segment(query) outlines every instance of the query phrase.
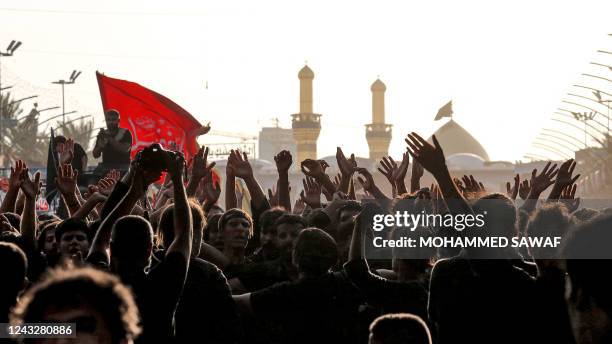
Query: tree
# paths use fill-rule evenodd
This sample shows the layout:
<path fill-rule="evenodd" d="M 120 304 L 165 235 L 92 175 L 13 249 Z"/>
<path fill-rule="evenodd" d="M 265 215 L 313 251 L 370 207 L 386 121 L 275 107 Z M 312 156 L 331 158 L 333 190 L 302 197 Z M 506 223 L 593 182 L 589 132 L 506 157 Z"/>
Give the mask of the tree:
<path fill-rule="evenodd" d="M 73 122 L 68 122 L 64 125 L 58 122 L 57 132 L 67 138 L 72 138 L 76 142 L 80 144 L 86 152 L 89 152 L 89 148 L 93 137 L 94 121 L 90 119 L 90 120 L 81 119 L 81 120 Z"/>

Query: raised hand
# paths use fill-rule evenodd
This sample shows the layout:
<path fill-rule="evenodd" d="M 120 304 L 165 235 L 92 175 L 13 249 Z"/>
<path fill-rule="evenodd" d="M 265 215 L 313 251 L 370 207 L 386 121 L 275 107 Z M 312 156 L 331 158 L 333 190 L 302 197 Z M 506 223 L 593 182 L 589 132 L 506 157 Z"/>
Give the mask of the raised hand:
<path fill-rule="evenodd" d="M 191 177 L 198 181 L 209 173 L 216 164 L 215 162 L 208 163 L 207 160 L 209 152 L 209 147 L 200 147 L 196 155 L 194 156 L 193 161 L 191 172 Z"/>
<path fill-rule="evenodd" d="M 121 176 L 121 172 L 115 169 L 113 169 L 109 171 L 104 178 L 113 180 L 116 182 L 120 180 Z"/>
<path fill-rule="evenodd" d="M 463 175 L 462 180 L 465 185 L 465 189 L 463 190 L 464 196 L 469 199 L 476 198 L 486 191 L 483 184 L 475 179 L 472 174 L 468 177 L 469 176 Z"/>
<path fill-rule="evenodd" d="M 277 167 L 277 171 L 280 173 L 283 172 L 287 172 L 290 168 L 292 164 L 292 158 L 291 153 L 287 150 L 283 150 L 277 154 L 274 158 Z"/>
<path fill-rule="evenodd" d="M 273 186 L 270 190 L 270 188 L 267 190 L 268 194 L 268 199 L 271 206 L 278 206 L 279 204 L 279 197 L 277 188 Z"/>
<path fill-rule="evenodd" d="M 311 177 L 316 179 L 322 177 L 324 174 L 324 169 L 320 161 L 312 159 L 307 159 L 301 162 L 301 170 L 306 176 Z"/>
<path fill-rule="evenodd" d="M 558 185 L 563 188 L 574 183 L 580 176 L 580 174 L 576 175 L 577 176 L 572 177 L 573 172 L 576 166 L 576 163 L 574 159 L 569 159 L 562 164 L 559 168 L 555 182 Z"/>
<path fill-rule="evenodd" d="M 405 140 L 408 146 L 408 151 L 420 164 L 437 178 L 443 174 L 448 172 L 445 161 L 445 157 L 443 151 L 434 134 L 433 138 L 433 145 L 428 142 L 416 133 L 412 132 Z"/>
<path fill-rule="evenodd" d="M 362 176 L 357 177 L 358 182 L 361 184 L 364 190 L 370 193 L 372 193 L 376 185 L 371 174 L 367 169 L 363 168 L 357 168 L 356 171 L 357 172 Z"/>
<path fill-rule="evenodd" d="M 242 153 L 238 150 L 231 150 L 230 155 L 228 159 L 228 167 L 230 164 L 234 176 L 244 179 L 249 178 L 253 176 L 253 171 L 250 163 L 248 160 L 246 153 Z"/>
<path fill-rule="evenodd" d="M 15 163 L 15 167 L 11 167 L 11 171 L 9 179 L 9 189 L 16 190 L 20 188 L 22 181 L 21 174 L 22 176 L 23 171 L 27 170 L 27 166 L 25 162 L 21 160 L 17 160 Z"/>
<path fill-rule="evenodd" d="M 58 190 L 64 195 L 73 195 L 76 191 L 77 179 L 78 171 L 72 168 L 71 164 L 65 164 L 60 166 L 58 173 L 58 175 L 55 179 L 56 185 Z"/>
<path fill-rule="evenodd" d="M 35 199 L 39 193 L 42 185 L 40 181 L 40 172 L 36 172 L 33 179 L 30 178 L 29 172 L 28 168 L 22 171 L 20 178 L 21 178 L 21 184 L 20 186 L 26 198 Z"/>
<path fill-rule="evenodd" d="M 205 199 L 208 204 L 216 204 L 220 196 L 221 192 L 221 188 L 218 182 L 214 182 L 212 176 L 212 171 L 209 171 L 207 175 L 202 179 L 202 183 L 204 184 L 203 189 L 203 194 Z"/>
<path fill-rule="evenodd" d="M 555 200 L 559 199 L 562 192 L 565 187 L 574 183 L 580 176 L 579 174 L 572 178 L 572 174 L 576 165 L 575 159 L 569 159 L 562 164 L 559 168 L 552 190 L 548 197 L 548 200 Z"/>
<path fill-rule="evenodd" d="M 393 175 L 393 180 L 395 180 L 395 184 L 397 187 L 398 194 L 401 190 L 399 185 L 397 184 L 404 183 L 404 179 L 406 179 L 406 172 L 408 172 L 408 166 L 410 163 L 410 154 L 407 153 L 409 152 L 404 152 L 404 154 L 402 154 L 402 161 L 397 168 L 397 169 Z"/>
<path fill-rule="evenodd" d="M 514 184 L 512 187 L 510 182 L 507 182 L 506 184 L 507 194 L 510 199 L 515 200 L 519 192 L 519 186 L 521 183 L 519 174 L 515 174 L 517 175 L 514 178 Z"/>
<path fill-rule="evenodd" d="M 378 168 L 378 171 L 386 177 L 391 185 L 395 188 L 395 176 L 398 172 L 398 166 L 391 156 L 387 156 L 389 157 L 383 157 L 380 161 L 380 166 L 382 166 Z"/>
<path fill-rule="evenodd" d="M 550 168 L 551 162 L 548 162 L 540 174 L 537 174 L 537 169 L 533 169 L 530 181 L 531 187 L 530 194 L 527 198 L 533 199 L 537 199 L 541 193 L 554 183 L 555 183 L 554 177 L 555 177 L 558 171 L 556 168 L 557 165 L 555 164 Z"/>
<path fill-rule="evenodd" d="M 523 200 L 527 199 L 531 189 L 530 181 L 526 179 L 521 182 L 519 188 L 519 195 Z"/>
<path fill-rule="evenodd" d="M 59 156 L 59 161 L 60 165 L 71 163 L 72 160 L 74 156 L 74 140 L 70 138 L 64 143 L 60 143 L 56 146 Z"/>
<path fill-rule="evenodd" d="M 99 180 L 96 186 L 97 186 L 97 191 L 103 195 L 108 197 L 112 191 L 116 182 L 116 180 L 109 178 L 106 178 L 106 177 Z"/>
<path fill-rule="evenodd" d="M 336 156 L 338 167 L 342 176 L 343 176 L 347 177 L 352 175 L 356 166 L 356 163 L 354 154 L 351 154 L 351 155 L 350 159 L 347 159 L 344 154 L 341 148 L 337 146 L 337 151 Z"/>
<path fill-rule="evenodd" d="M 175 152 L 171 153 L 164 154 L 165 165 L 167 166 L 168 172 L 173 179 L 182 178 L 186 167 L 184 155 L 180 152 Z M 154 180 L 156 180 L 160 177 L 159 177 Z"/>
<path fill-rule="evenodd" d="M 306 206 L 306 205 L 302 199 L 301 198 L 297 198 L 294 203 L 292 210 L 293 214 L 300 215 L 304 210 Z"/>
<path fill-rule="evenodd" d="M 321 186 L 317 183 L 315 179 L 310 177 L 306 177 L 308 178 L 303 179 L 303 184 L 304 190 L 300 194 L 300 199 L 313 209 L 320 208 L 321 206 L 320 198 L 321 196 Z"/>
<path fill-rule="evenodd" d="M 577 188 L 577 184 L 571 184 L 564 187 L 561 193 L 559 201 L 564 204 L 570 213 L 571 213 L 577 210 L 580 204 L 580 198 L 575 198 Z"/>

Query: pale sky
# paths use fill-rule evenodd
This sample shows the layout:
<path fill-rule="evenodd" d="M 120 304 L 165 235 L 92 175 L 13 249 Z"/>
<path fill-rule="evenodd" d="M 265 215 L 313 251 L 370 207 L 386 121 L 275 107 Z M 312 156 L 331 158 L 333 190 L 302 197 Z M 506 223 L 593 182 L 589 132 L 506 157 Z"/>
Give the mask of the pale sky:
<path fill-rule="evenodd" d="M 571 87 L 578 83 L 612 93 L 612 82 L 580 75 L 587 72 L 612 79 L 612 70 L 589 62 L 612 65 L 612 54 L 600 53 L 596 50 L 612 51 L 611 1 L 254 1 L 56 1 L 0 0 L 0 48 L 4 49 L 13 38 L 24 42 L 13 58 L 2 58 L 2 83 L 13 85 L 16 98 L 38 94 L 41 108 L 61 104 L 60 88 L 49 82 L 68 77 L 73 69 L 84 71 L 75 85 L 66 86 L 67 109 L 95 115 L 98 125 L 102 125 L 101 105 L 94 71 L 98 70 L 109 76 L 137 82 L 175 100 L 203 123 L 210 121 L 215 130 L 257 134 L 259 127 L 272 125 L 272 118 L 278 118 L 282 127 L 291 127 L 290 115 L 299 111 L 298 72 L 306 60 L 314 72 L 314 111 L 323 115 L 318 147 L 320 157 L 334 154 L 337 145 L 360 156 L 367 156 L 364 124 L 371 122 L 371 83 L 379 76 L 386 85 L 386 121 L 394 125 L 390 153 L 398 158 L 404 149 L 403 139 L 410 130 L 429 136 L 442 122 L 432 122 L 438 108 L 452 98 L 456 120 L 483 144 L 493 160 L 518 160 L 528 152 L 556 158 L 554 154 L 530 146 L 542 127 L 557 128 L 583 142 L 583 132 L 550 120 L 558 106 L 575 111 L 586 110 L 561 101 L 581 99 L 565 95 L 569 92 L 593 98 L 589 91 Z M 582 103 L 591 107 L 595 103 L 582 99 Z M 235 139 L 219 138 L 215 141 L 231 142 Z M 33 103 L 23 102 L 27 112 Z M 605 117 L 596 118 L 606 125 Z"/>

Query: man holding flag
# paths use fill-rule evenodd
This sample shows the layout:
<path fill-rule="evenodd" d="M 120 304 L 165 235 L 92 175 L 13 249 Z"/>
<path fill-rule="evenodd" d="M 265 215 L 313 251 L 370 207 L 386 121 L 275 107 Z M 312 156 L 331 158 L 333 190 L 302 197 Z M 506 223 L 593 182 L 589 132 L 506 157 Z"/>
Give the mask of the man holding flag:
<path fill-rule="evenodd" d="M 126 171 L 129 166 L 130 160 L 130 154 L 132 146 L 132 136 L 129 130 L 119 127 L 120 115 L 118 111 L 114 109 L 110 109 L 105 112 L 105 120 L 107 129 L 101 129 L 97 137 L 95 146 L 93 150 L 93 155 L 96 159 L 102 156 L 102 161 L 98 166 L 94 174 L 102 176 L 112 169 L 116 169 L 120 171 Z"/>
<path fill-rule="evenodd" d="M 173 101 L 158 93 L 133 82 L 108 77 L 98 72 L 97 77 L 103 107 L 106 113 L 114 113 L 112 118 L 106 117 L 108 129 L 101 138 L 100 135 L 96 145 L 98 157 L 102 153 L 103 165 L 107 160 L 106 154 L 113 156 L 110 160 L 117 159 L 122 163 L 129 163 L 128 157 L 134 158 L 137 152 L 153 143 L 160 143 L 164 149 L 174 150 L 183 152 L 187 161 L 198 152 L 199 147 L 196 141 L 197 136 L 205 134 L 210 130 L 209 126 L 203 126 L 189 113 Z M 120 130 L 125 130 L 127 134 L 119 135 Z M 132 149 L 127 149 L 128 142 Z M 112 150 L 105 147 L 112 146 Z M 93 155 L 96 156 L 96 148 Z M 116 131 L 112 131 L 111 126 Z"/>

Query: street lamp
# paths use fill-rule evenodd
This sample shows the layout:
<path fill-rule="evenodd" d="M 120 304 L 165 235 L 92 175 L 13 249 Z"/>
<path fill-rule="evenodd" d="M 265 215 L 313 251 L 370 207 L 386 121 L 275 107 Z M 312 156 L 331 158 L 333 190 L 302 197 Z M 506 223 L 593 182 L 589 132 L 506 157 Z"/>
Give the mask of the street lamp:
<path fill-rule="evenodd" d="M 55 84 L 59 84 L 61 85 L 62 95 L 62 112 L 63 116 L 62 118 L 62 122 L 65 123 L 65 102 L 64 89 L 64 85 L 69 84 L 74 84 L 76 80 L 81 73 L 81 71 L 79 71 L 73 70 L 72 74 L 70 76 L 68 81 L 61 79 L 51 83 Z"/>
<path fill-rule="evenodd" d="M 0 51 L 0 156 L 2 167 L 4 164 L 4 124 L 3 107 L 1 103 L 2 97 L 1 93 L 3 89 L 1 86 L 1 57 L 8 57 L 13 56 L 14 52 L 22 45 L 21 41 L 12 40 L 5 51 Z M 8 87 L 3 88 L 7 89 L 13 86 Z"/>

